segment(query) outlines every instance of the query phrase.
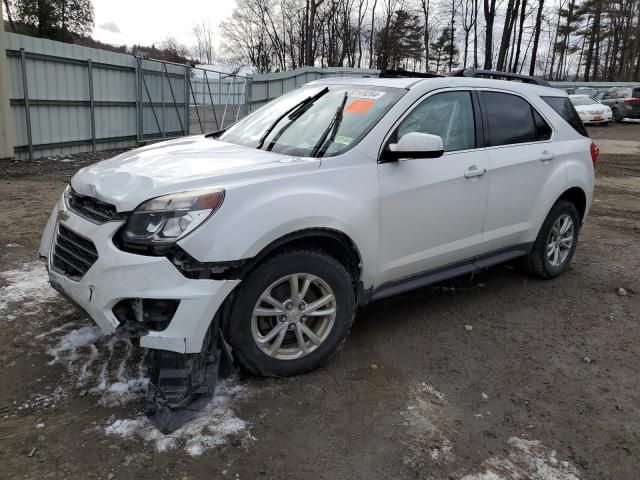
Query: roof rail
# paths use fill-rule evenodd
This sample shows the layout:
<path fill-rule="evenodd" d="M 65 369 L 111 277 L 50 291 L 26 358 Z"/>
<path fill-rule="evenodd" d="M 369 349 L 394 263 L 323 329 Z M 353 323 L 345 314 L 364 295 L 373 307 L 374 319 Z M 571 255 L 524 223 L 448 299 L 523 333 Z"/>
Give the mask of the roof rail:
<path fill-rule="evenodd" d="M 462 77 L 485 78 L 512 81 L 519 81 L 519 82 L 551 87 L 549 83 L 541 77 L 524 75 L 513 73 L 489 70 L 474 69 L 471 68 L 467 69 L 462 69 L 451 73 L 450 76 Z"/>
<path fill-rule="evenodd" d="M 382 69 L 379 74 L 379 78 L 402 78 L 406 77 L 411 78 L 430 78 L 443 77 L 443 75 L 425 72 L 411 72 L 401 69 Z"/>

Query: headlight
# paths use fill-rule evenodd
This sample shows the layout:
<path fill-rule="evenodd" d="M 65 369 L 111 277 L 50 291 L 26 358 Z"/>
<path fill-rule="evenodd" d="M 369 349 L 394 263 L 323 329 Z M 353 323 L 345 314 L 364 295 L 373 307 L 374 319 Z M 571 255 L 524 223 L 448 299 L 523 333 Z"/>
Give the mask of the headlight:
<path fill-rule="evenodd" d="M 170 244 L 185 236 L 197 228 L 219 208 L 224 198 L 224 190 L 218 188 L 165 195 L 151 199 L 141 204 L 131 213 L 122 233 L 124 240 L 134 243 L 145 244 Z"/>

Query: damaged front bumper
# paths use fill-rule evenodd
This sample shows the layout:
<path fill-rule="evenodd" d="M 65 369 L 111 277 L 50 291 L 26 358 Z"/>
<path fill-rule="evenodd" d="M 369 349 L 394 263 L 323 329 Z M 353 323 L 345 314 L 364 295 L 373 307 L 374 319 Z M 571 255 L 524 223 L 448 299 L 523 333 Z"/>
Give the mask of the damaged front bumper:
<path fill-rule="evenodd" d="M 141 306 L 150 300 L 169 301 L 177 305 L 167 326 L 161 330 L 149 330 L 140 339 L 140 346 L 180 353 L 200 353 L 207 330 L 214 316 L 226 298 L 240 280 L 188 279 L 167 258 L 134 254 L 121 251 L 113 244 L 113 237 L 124 222 L 118 221 L 95 224 L 67 209 L 61 200 L 55 207 L 47 223 L 40 246 L 40 255 L 46 258 L 51 284 L 85 311 L 105 333 L 112 333 L 122 324 L 122 315 L 117 315 L 114 308 L 124 300 Z M 68 261 L 83 267 L 91 263 L 85 271 L 72 275 L 60 268 L 61 262 Z M 90 249 L 92 256 L 89 261 L 74 255 Z M 67 243 L 69 238 L 77 240 L 79 250 Z M 144 320 L 144 312 L 139 309 L 136 313 L 139 320 Z M 57 261 L 54 261 L 54 249 L 61 244 L 58 251 Z M 60 252 L 68 259 L 60 259 Z"/>

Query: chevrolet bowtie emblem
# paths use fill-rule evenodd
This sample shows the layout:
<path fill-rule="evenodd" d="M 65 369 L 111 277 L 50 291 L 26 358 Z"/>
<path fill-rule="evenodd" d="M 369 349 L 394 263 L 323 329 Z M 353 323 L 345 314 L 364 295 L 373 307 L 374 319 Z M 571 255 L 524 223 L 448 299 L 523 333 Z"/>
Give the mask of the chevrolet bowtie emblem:
<path fill-rule="evenodd" d="M 69 215 L 67 211 L 63 209 L 60 209 L 57 214 L 57 217 L 58 221 L 64 221 L 68 219 L 69 217 Z"/>

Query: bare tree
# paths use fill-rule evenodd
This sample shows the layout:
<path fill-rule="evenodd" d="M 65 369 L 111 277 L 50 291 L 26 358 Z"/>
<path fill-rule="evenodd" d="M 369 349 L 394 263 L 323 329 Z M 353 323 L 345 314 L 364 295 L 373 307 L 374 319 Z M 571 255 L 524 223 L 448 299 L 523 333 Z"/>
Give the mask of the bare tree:
<path fill-rule="evenodd" d="M 464 33 L 463 68 L 466 68 L 467 64 L 469 44 L 469 38 L 471 29 L 474 27 L 477 20 L 476 13 L 474 5 L 477 0 L 464 0 L 461 2 L 462 12 L 462 26 Z"/>
<path fill-rule="evenodd" d="M 201 22 L 194 25 L 192 31 L 196 41 L 193 51 L 193 57 L 201 63 L 208 64 L 212 64 L 214 61 L 214 56 L 213 31 L 210 22 L 202 20 Z"/>
<path fill-rule="evenodd" d="M 484 0 L 485 33 L 485 52 L 484 69 L 491 69 L 493 64 L 493 30 L 496 13 L 496 0 Z"/>
<path fill-rule="evenodd" d="M 371 12 L 371 22 L 369 40 L 369 68 L 372 69 L 374 65 L 374 48 L 373 46 L 375 30 L 375 18 L 376 8 L 378 0 L 374 0 L 373 6 Z"/>
<path fill-rule="evenodd" d="M 511 69 L 514 73 L 518 71 L 518 65 L 520 57 L 521 51 L 521 46 L 526 15 L 526 10 L 527 0 L 522 0 L 521 7 L 519 23 L 518 35 L 516 45 L 515 53 L 515 57 Z M 515 37 L 515 31 L 514 34 Z"/>
<path fill-rule="evenodd" d="M 428 67 L 430 55 L 429 49 L 430 41 L 430 0 L 420 0 L 421 12 L 422 10 L 424 25 L 424 36 L 425 62 L 425 68 L 428 72 Z"/>
<path fill-rule="evenodd" d="M 539 0 L 538 8 L 536 18 L 534 29 L 533 37 L 534 37 L 529 71 L 529 75 L 534 75 L 535 71 L 537 53 L 539 42 L 542 25 L 542 16 L 544 4 L 544 0 Z"/>
<path fill-rule="evenodd" d="M 318 7 L 322 4 L 324 0 L 307 0 L 307 10 L 308 12 L 307 19 L 305 51 L 305 65 L 310 66 L 314 65 L 313 44 L 315 23 L 316 14 Z"/>
<path fill-rule="evenodd" d="M 499 49 L 499 51 L 496 69 L 500 71 L 505 71 L 505 62 L 515 21 L 521 0 L 508 0 L 501 42 Z"/>

